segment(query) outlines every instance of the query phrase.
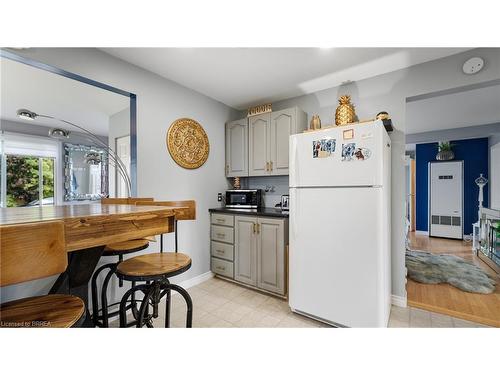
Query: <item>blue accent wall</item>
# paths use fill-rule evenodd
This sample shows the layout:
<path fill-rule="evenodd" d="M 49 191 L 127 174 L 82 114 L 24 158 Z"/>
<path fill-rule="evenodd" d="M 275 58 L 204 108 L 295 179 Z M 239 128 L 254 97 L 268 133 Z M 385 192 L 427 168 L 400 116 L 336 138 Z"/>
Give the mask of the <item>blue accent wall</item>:
<path fill-rule="evenodd" d="M 479 190 L 474 180 L 482 173 L 488 179 L 489 149 L 488 138 L 476 138 L 478 139 L 455 140 L 449 141 L 454 145 L 453 150 L 455 154 L 455 160 L 464 160 L 464 233 L 468 234 L 472 233 L 472 224 L 477 221 L 477 201 Z M 416 229 L 420 231 L 428 231 L 428 163 L 435 160 L 438 142 L 434 143 L 416 144 Z M 484 200 L 483 205 L 488 208 L 488 184 L 484 189 Z"/>

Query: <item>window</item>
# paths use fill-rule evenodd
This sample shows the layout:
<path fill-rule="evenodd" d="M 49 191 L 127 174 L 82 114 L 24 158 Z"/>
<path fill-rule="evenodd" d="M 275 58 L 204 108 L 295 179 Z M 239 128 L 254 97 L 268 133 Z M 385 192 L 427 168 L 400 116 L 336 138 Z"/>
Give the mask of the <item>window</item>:
<path fill-rule="evenodd" d="M 60 181 L 57 175 L 57 162 L 60 151 L 58 143 L 44 138 L 12 134 L 1 134 L 0 139 L 0 150 L 1 160 L 0 177 L 1 197 L 0 202 L 1 207 L 19 207 L 43 205 L 54 205 L 59 194 L 56 181 Z"/>
<path fill-rule="evenodd" d="M 54 158 L 49 158 L 21 155 L 6 155 L 6 207 L 16 207 L 40 205 L 54 205 L 54 183 L 55 177 L 54 164 L 55 166 Z"/>

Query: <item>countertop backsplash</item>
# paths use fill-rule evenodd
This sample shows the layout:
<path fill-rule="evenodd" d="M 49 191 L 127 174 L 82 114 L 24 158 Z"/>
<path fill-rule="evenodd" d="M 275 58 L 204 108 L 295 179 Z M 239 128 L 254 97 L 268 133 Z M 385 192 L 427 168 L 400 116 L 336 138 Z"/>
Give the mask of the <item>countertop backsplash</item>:
<path fill-rule="evenodd" d="M 247 182 L 249 189 L 262 189 L 263 193 L 263 206 L 273 208 L 277 204 L 281 202 L 281 196 L 289 193 L 289 176 L 262 176 L 260 177 L 248 177 Z M 266 192 L 266 188 L 271 190 Z"/>

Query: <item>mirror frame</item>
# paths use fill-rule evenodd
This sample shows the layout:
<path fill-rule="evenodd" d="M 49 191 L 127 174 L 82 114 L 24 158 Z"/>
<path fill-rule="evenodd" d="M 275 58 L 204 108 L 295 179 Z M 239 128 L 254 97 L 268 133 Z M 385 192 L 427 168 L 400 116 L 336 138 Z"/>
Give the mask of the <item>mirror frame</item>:
<path fill-rule="evenodd" d="M 130 161 L 131 197 L 137 197 L 137 98 L 135 94 L 85 77 L 36 60 L 31 59 L 14 53 L 4 48 L 0 48 L 0 56 L 18 62 L 43 70 L 96 87 L 125 96 L 130 98 L 130 154 L 131 157 Z"/>
<path fill-rule="evenodd" d="M 108 158 L 106 150 L 103 148 L 92 146 L 68 143 L 64 143 L 64 192 L 65 190 L 64 201 L 98 200 L 104 197 L 107 197 L 109 193 L 109 188 L 108 184 L 109 180 L 108 171 Z M 73 161 L 72 152 L 76 151 L 82 151 L 98 153 L 101 158 L 100 168 L 101 182 L 100 194 L 82 194 L 74 192 L 72 188 L 72 183 L 73 167 L 72 169 Z"/>

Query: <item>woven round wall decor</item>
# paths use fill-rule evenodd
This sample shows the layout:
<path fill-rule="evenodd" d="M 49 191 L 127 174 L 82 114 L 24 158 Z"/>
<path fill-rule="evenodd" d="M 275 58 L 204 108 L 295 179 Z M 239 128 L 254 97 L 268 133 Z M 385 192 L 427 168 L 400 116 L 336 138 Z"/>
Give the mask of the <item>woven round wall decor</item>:
<path fill-rule="evenodd" d="M 197 121 L 187 118 L 181 118 L 173 122 L 168 131 L 166 140 L 169 153 L 177 164 L 184 168 L 190 169 L 194 169 L 198 168 L 204 164 L 208 158 L 209 152 L 209 142 L 208 137 L 203 128 Z"/>

